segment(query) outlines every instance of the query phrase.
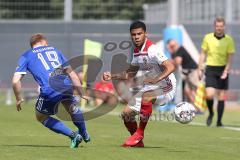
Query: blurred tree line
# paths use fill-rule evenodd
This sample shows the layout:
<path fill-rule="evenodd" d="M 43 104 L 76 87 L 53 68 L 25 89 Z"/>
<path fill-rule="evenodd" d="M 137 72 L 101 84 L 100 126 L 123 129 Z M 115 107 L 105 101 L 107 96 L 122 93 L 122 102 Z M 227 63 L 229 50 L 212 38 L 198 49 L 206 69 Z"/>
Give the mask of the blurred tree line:
<path fill-rule="evenodd" d="M 154 3 L 162 1 L 167 1 L 165 0 L 73 0 L 73 18 L 76 19 L 144 19 L 143 4 L 148 3 Z M 62 19 L 64 12 L 64 0 L 0 0 L 0 18 L 9 19 Z"/>
<path fill-rule="evenodd" d="M 0 18 L 9 19 L 58 19 L 63 17 L 63 13 L 64 13 L 63 9 L 64 7 L 63 0 L 0 0 Z"/>

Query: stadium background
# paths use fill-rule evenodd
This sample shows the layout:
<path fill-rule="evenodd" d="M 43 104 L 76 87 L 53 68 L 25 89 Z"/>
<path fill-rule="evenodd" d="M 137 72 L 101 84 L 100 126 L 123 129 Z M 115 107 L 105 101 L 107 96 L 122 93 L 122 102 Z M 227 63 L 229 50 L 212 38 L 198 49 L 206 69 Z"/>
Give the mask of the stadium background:
<path fill-rule="evenodd" d="M 0 75 L 0 86 L 3 90 L 11 86 L 10 82 L 11 76 L 15 69 L 18 56 L 29 48 L 28 41 L 31 34 L 38 32 L 44 33 L 49 38 L 50 44 L 60 49 L 68 57 L 72 57 L 83 54 L 83 43 L 85 38 L 100 42 L 104 45 L 108 42 L 116 42 L 117 44 L 124 40 L 129 40 L 129 25 L 132 19 L 141 19 L 146 22 L 150 36 L 154 41 L 158 41 L 162 39 L 162 33 L 164 28 L 171 24 L 169 16 L 170 9 L 173 4 L 178 6 L 176 21 L 177 24 L 183 24 L 187 30 L 194 43 L 199 51 L 203 36 L 207 33 L 213 31 L 213 19 L 217 16 L 224 16 L 227 22 L 227 32 L 234 37 L 237 51 L 238 52 L 240 48 L 240 34 L 238 26 L 240 22 L 240 0 L 183 0 L 179 1 L 169 0 L 147 0 L 117 1 L 111 0 L 107 1 L 61 0 L 44 0 L 40 1 L 16 0 L 0 0 L 0 43 L 1 52 Z M 240 66 L 237 53 L 233 61 L 233 68 L 230 80 L 231 98 L 236 101 L 240 100 L 240 96 L 239 92 L 240 86 L 238 79 L 240 75 Z M 130 57 L 131 51 L 122 51 L 118 49 L 110 53 L 102 50 L 102 57 L 104 65 L 102 71 L 110 68 L 110 64 L 113 54 L 123 53 Z M 31 86 L 33 81 L 28 75 L 24 82 L 24 86 Z"/>
<path fill-rule="evenodd" d="M 101 160 L 117 160 L 130 159 L 157 160 L 161 159 L 168 160 L 191 159 L 200 160 L 239 160 L 240 154 L 239 150 L 240 142 L 239 134 L 240 128 L 240 121 L 239 117 L 240 109 L 240 84 L 238 79 L 240 75 L 239 52 L 240 34 L 239 30 L 240 18 L 240 0 L 0 0 L 0 117 L 0 160 L 17 160 L 21 159 L 28 160 L 45 160 L 49 159 L 54 160 L 68 159 Z M 38 32 L 45 33 L 51 44 L 62 50 L 67 57 L 82 55 L 84 51 L 83 43 L 86 38 L 100 42 L 104 45 L 110 42 L 118 43 L 124 40 L 129 40 L 129 25 L 133 19 L 141 19 L 146 22 L 151 39 L 158 41 L 163 38 L 163 29 L 167 26 L 175 23 L 184 25 L 199 51 L 204 34 L 213 31 L 213 21 L 216 16 L 224 16 L 227 22 L 227 32 L 234 37 L 237 51 L 233 61 L 233 69 L 230 80 L 231 102 L 228 100 L 223 122 L 225 127 L 218 128 L 214 123 L 211 127 L 206 127 L 207 112 L 196 116 L 193 122 L 188 125 L 181 124 L 166 118 L 170 115 L 169 112 L 160 115 L 155 110 L 153 116 L 157 118 L 149 122 L 144 140 L 146 148 L 140 149 L 126 149 L 118 147 L 128 135 L 119 115 L 124 106 L 120 104 L 114 111 L 98 118 L 87 121 L 88 130 L 91 135 L 92 141 L 88 144 L 82 143 L 80 148 L 73 150 L 69 148 L 69 140 L 62 136 L 54 134 L 35 121 L 34 112 L 35 99 L 23 104 L 21 113 L 16 111 L 11 86 L 11 77 L 15 69 L 18 56 L 29 48 L 28 41 L 31 34 Z M 111 61 L 114 54 L 123 53 L 131 59 L 131 50 L 124 51 L 119 48 L 111 52 L 102 51 L 102 57 L 104 64 L 102 71 L 110 69 Z M 28 75 L 24 80 L 23 89 L 35 90 L 32 77 Z M 7 105 L 9 97 L 13 100 L 11 105 Z M 65 121 L 65 123 L 74 128 L 73 123 Z M 215 115 L 213 123 L 217 121 Z"/>

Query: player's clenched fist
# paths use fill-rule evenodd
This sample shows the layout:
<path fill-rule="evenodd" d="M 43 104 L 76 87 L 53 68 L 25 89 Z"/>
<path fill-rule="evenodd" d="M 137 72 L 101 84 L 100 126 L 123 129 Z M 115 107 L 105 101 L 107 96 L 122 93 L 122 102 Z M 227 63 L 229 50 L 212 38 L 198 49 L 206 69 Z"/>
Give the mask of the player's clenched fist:
<path fill-rule="evenodd" d="M 104 72 L 103 75 L 103 80 L 107 81 L 111 80 L 112 77 L 110 72 Z"/>

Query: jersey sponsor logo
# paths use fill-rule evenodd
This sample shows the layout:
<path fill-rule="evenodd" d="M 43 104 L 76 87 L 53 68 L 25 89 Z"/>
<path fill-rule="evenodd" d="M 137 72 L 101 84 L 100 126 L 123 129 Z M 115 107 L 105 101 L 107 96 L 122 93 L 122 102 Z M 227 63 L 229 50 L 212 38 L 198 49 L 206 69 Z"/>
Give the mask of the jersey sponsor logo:
<path fill-rule="evenodd" d="M 49 77 L 52 77 L 60 75 L 66 75 L 63 70 L 62 68 L 58 68 L 53 71 L 54 72 L 49 73 Z"/>
<path fill-rule="evenodd" d="M 144 57 L 143 58 L 143 66 L 142 70 L 145 71 L 151 70 L 153 67 L 150 63 L 149 64 L 146 56 Z"/>

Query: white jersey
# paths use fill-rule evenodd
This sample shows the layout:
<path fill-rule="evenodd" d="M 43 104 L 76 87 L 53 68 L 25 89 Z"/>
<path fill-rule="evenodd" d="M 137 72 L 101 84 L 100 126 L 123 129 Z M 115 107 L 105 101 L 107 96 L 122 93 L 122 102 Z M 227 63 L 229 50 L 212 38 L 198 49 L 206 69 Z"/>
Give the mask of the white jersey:
<path fill-rule="evenodd" d="M 143 84 L 143 82 L 139 82 L 144 80 L 144 78 L 151 77 L 155 77 L 161 74 L 163 69 L 162 70 L 161 65 L 165 60 L 166 62 L 167 58 L 158 46 L 148 39 L 147 38 L 145 42 L 140 51 L 137 47 L 134 50 L 133 59 L 131 63 L 132 65 L 139 66 L 138 77 L 140 74 L 141 78 L 137 78 L 138 82 L 137 83 Z M 150 85 L 142 85 L 141 90 L 141 91 L 145 92 L 151 90 L 159 90 L 163 91 L 159 94 L 164 94 L 169 92 L 174 89 L 176 84 L 176 80 L 174 74 L 172 73 L 167 77 L 156 84 Z"/>

